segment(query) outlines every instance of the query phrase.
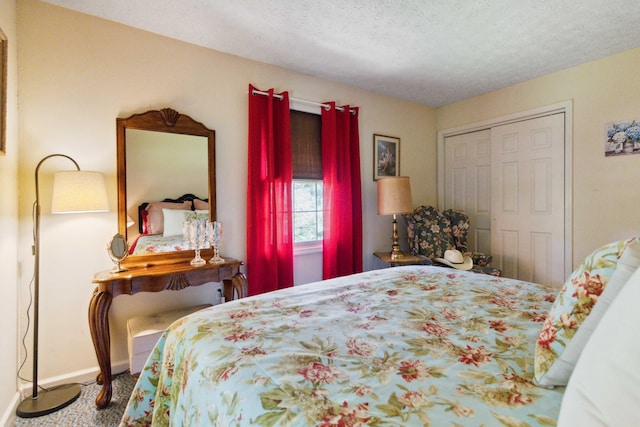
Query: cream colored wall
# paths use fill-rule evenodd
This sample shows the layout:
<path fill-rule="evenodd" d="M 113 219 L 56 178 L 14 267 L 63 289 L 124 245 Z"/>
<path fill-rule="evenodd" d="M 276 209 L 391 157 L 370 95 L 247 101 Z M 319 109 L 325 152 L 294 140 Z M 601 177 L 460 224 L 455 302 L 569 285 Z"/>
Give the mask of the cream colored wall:
<path fill-rule="evenodd" d="M 8 39 L 7 101 L 6 132 L 6 154 L 0 154 L 0 301 L 0 324 L 2 328 L 0 335 L 0 389 L 0 425 L 5 425 L 13 415 L 13 403 L 17 402 L 16 388 L 17 384 L 16 374 L 17 366 L 17 309 L 18 269 L 18 195 L 17 190 L 18 170 L 18 129 L 17 86 L 16 12 L 15 0 L 0 0 L 0 27 Z"/>
<path fill-rule="evenodd" d="M 635 186 L 640 180 L 640 155 L 633 155 L 604 158 L 604 135 L 605 123 L 614 121 L 640 119 L 640 77 L 640 48 L 589 63 L 446 106 L 437 110 L 437 121 L 438 131 L 569 100 L 573 100 L 573 263 L 575 268 L 588 253 L 603 243 L 640 234 L 640 217 L 637 213 L 640 202 L 640 195 Z"/>
<path fill-rule="evenodd" d="M 21 289 L 26 289 L 32 269 L 30 208 L 34 197 L 32 172 L 39 159 L 52 152 L 62 152 L 75 158 L 83 169 L 102 171 L 106 175 L 112 208 L 116 209 L 116 150 L 115 119 L 154 108 L 172 107 L 216 130 L 218 218 L 225 223 L 225 254 L 241 259 L 245 257 L 245 222 L 247 111 L 247 90 L 249 82 L 266 89 L 289 90 L 292 96 L 312 100 L 331 100 L 361 106 L 360 125 L 365 230 L 380 229 L 382 233 L 364 233 L 364 267 L 371 268 L 373 252 L 389 246 L 392 219 L 376 215 L 376 187 L 373 179 L 372 134 L 379 133 L 401 137 L 401 172 L 412 177 L 414 203 L 435 203 L 435 110 L 426 107 L 194 46 L 32 0 L 25 0 L 18 3 L 18 23 L 20 39 L 20 192 L 20 235 Z M 91 280 L 95 272 L 111 267 L 105 248 L 107 240 L 117 231 L 116 213 L 63 217 L 49 215 L 50 175 L 54 170 L 66 168 L 66 163 L 57 161 L 46 168 L 43 191 L 42 252 L 41 377 L 45 379 L 97 368 L 87 324 L 87 310 L 93 287 Z M 112 310 L 112 360 L 126 360 L 125 322 L 129 316 L 203 299 L 210 290 L 186 289 L 173 296 L 165 293 L 116 297 Z M 21 294 L 20 311 L 24 312 L 27 302 L 24 290 Z M 25 323 L 22 317 L 19 330 L 23 334 Z"/>

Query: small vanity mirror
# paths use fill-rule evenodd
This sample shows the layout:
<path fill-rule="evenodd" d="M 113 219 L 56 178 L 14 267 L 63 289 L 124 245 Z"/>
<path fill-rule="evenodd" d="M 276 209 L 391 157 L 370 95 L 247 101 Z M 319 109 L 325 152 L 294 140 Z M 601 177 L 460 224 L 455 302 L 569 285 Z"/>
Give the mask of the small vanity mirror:
<path fill-rule="evenodd" d="M 110 242 L 107 249 L 110 256 L 112 260 L 116 265 L 111 272 L 119 272 L 124 271 L 121 265 L 122 261 L 126 259 L 128 255 L 128 246 L 127 242 L 125 238 L 122 234 L 117 233 L 113 237 Z"/>

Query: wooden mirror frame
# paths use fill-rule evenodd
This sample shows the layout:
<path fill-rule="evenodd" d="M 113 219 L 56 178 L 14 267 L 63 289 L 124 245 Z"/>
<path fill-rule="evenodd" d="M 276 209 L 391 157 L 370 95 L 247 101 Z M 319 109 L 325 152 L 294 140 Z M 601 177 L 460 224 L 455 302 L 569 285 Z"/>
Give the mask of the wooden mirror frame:
<path fill-rule="evenodd" d="M 216 219 L 216 191 L 215 168 L 215 131 L 207 128 L 201 123 L 194 120 L 190 117 L 169 108 L 159 110 L 152 110 L 125 118 L 116 118 L 117 136 L 117 175 L 118 209 L 118 229 L 128 242 L 127 229 L 126 156 L 126 130 L 131 129 L 206 137 L 208 141 L 208 185 L 209 217 L 212 222 Z M 135 255 L 128 256 L 123 264 L 129 267 L 174 263 L 192 259 L 194 255 L 194 250 L 164 252 L 155 254 Z M 202 250 L 203 255 L 208 255 L 211 250 Z"/>

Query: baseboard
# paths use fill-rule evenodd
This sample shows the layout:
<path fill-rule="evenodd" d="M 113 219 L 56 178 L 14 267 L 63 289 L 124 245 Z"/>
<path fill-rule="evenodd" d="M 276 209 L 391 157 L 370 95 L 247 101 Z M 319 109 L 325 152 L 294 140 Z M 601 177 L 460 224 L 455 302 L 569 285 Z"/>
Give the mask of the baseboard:
<path fill-rule="evenodd" d="M 91 368 L 45 379 L 39 380 L 38 384 L 44 388 L 54 387 L 62 384 L 75 383 L 83 384 L 88 383 L 95 382 L 99 372 L 99 368 Z M 129 364 L 128 360 L 112 363 L 112 375 L 116 375 L 129 369 Z M 32 383 L 24 383 L 19 388 L 19 392 L 23 398 L 32 393 Z"/>
<path fill-rule="evenodd" d="M 21 402 L 21 398 L 20 393 L 16 392 L 14 396 L 9 405 L 0 419 L 0 427 L 13 427 L 16 417 L 15 412 L 19 403 Z"/>
<path fill-rule="evenodd" d="M 45 388 L 48 388 L 63 384 L 74 383 L 78 383 L 83 384 L 95 382 L 99 371 L 98 367 L 77 371 L 63 375 L 37 381 L 39 385 Z M 21 385 L 0 419 L 0 427 L 12 427 L 16 418 L 15 412 L 19 404 L 24 398 L 32 393 L 32 383 L 26 383 Z M 112 364 L 112 374 L 114 375 L 122 373 L 129 369 L 129 362 L 126 360 L 117 362 Z"/>

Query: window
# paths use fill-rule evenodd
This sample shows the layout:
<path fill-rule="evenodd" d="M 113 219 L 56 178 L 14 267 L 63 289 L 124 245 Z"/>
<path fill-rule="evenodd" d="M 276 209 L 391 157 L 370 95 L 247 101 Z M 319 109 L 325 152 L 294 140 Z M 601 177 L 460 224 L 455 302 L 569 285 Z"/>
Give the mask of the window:
<path fill-rule="evenodd" d="M 323 204 L 321 142 L 321 115 L 293 110 L 291 110 L 291 133 L 293 172 L 293 203 L 294 243 L 317 242 L 322 240 L 323 232 Z"/>
<path fill-rule="evenodd" d="M 294 243 L 314 241 L 322 240 L 323 232 L 323 204 L 322 181 L 316 180 L 297 180 L 293 179 L 293 205 L 294 239 Z"/>

